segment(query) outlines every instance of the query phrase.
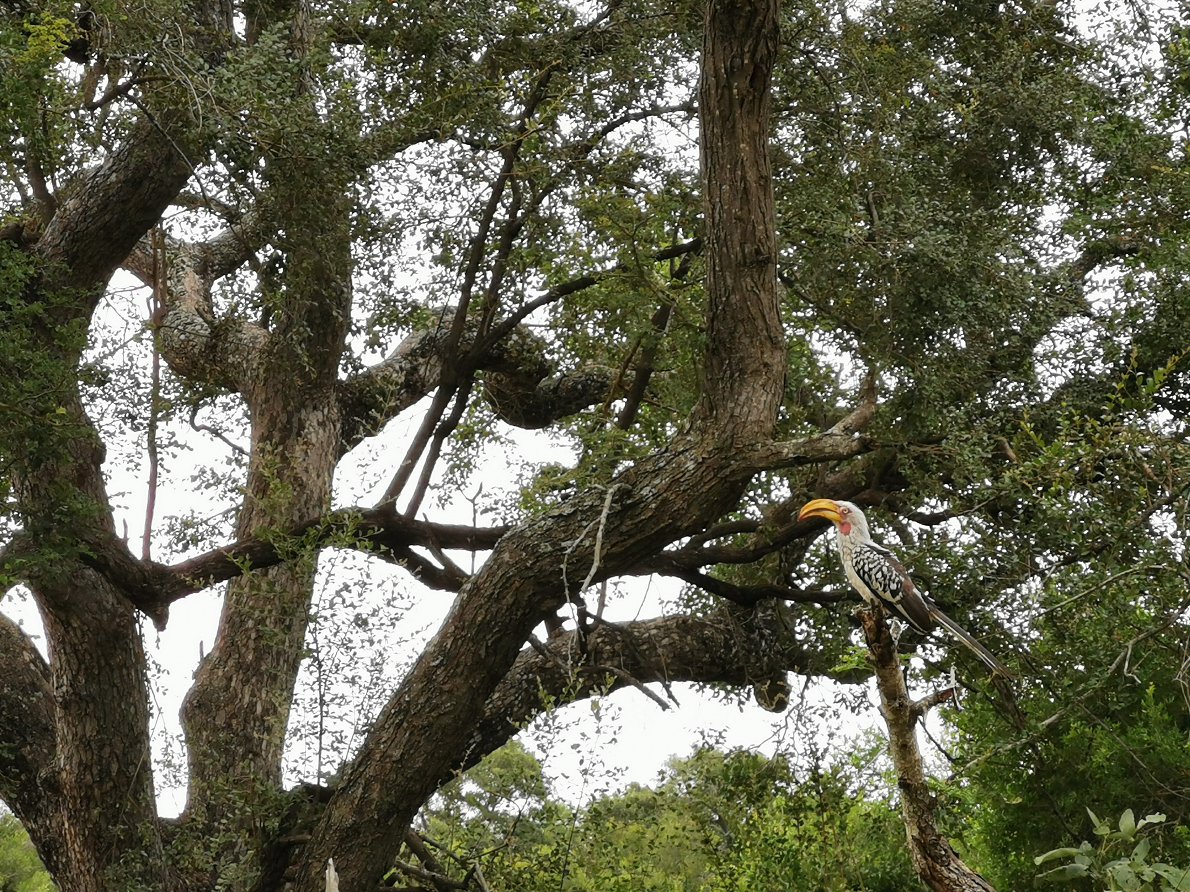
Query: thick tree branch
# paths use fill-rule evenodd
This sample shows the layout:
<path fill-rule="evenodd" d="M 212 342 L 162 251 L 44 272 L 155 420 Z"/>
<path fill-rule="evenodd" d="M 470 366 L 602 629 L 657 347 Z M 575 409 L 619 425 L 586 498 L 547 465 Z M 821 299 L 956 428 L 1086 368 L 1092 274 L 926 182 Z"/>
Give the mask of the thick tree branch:
<path fill-rule="evenodd" d="M 358 169 L 348 159 L 355 136 L 341 133 L 316 93 L 320 62 L 314 59 L 309 3 L 257 4 L 246 10 L 249 41 L 267 32 L 283 34 L 292 66 L 282 73 L 270 103 L 288 136 L 259 142 L 263 182 L 268 185 L 261 206 L 270 238 L 283 262 L 262 296 L 272 315 L 268 335 L 241 323 L 235 328 L 239 351 L 227 358 L 251 416 L 252 444 L 244 496 L 236 521 L 240 538 L 270 538 L 269 531 L 290 529 L 329 512 L 340 435 L 335 387 L 351 316 L 353 277 L 351 199 Z M 279 543 L 292 559 L 263 571 L 241 575 L 228 586 L 213 647 L 201 664 L 180 715 L 188 746 L 188 817 L 220 828 L 216 859 L 250 876 L 260 868 L 261 822 L 244 804 L 280 788 L 286 724 L 303 654 L 318 552 L 293 541 Z M 173 331 L 170 312 L 163 322 L 163 339 L 195 333 L 199 348 L 208 352 L 221 323 Z M 183 293 L 196 302 L 212 271 L 191 263 L 190 277 L 199 279 L 199 288 L 183 282 Z M 232 238 L 228 250 L 231 265 L 251 247 Z M 218 271 L 218 254 L 201 259 Z M 258 343 L 244 344 L 241 339 L 254 333 Z M 207 321 L 190 312 L 187 322 Z"/>
<path fill-rule="evenodd" d="M 134 605 L 163 629 L 168 619 L 168 606 L 179 599 L 252 571 L 270 568 L 293 558 L 298 551 L 337 545 L 367 551 L 403 566 L 430 587 L 458 592 L 466 578 L 413 552 L 412 548 L 482 551 L 491 550 L 511 528 L 506 526 L 486 527 L 432 523 L 409 518 L 388 507 L 340 509 L 292 527 L 225 545 L 173 565 L 137 559 L 118 536 L 108 535 L 90 544 L 86 560 L 125 592 Z M 621 572 L 625 575 L 671 575 L 724 598 L 748 606 L 763 598 L 825 603 L 839 599 L 835 593 L 776 585 L 738 586 L 702 574 L 700 569 L 718 564 L 751 564 L 815 531 L 815 523 L 792 521 L 774 529 L 762 529 L 756 521 L 734 521 L 709 528 L 680 547 L 651 554 Z M 829 432 L 816 438 L 782 443 L 782 454 L 814 455 L 817 462 L 835 461 L 853 455 L 858 440 L 840 439 Z M 707 546 L 708 539 L 753 532 L 751 543 Z M 821 444 L 834 444 L 834 451 Z"/>
<path fill-rule="evenodd" d="M 45 865 L 53 873 L 60 871 L 63 845 L 56 757 L 56 735 L 53 718 L 53 694 L 49 668 L 25 633 L 7 616 L 0 614 L 0 797 L 27 828 Z"/>
<path fill-rule="evenodd" d="M 56 198 L 56 208 L 37 245 L 37 253 L 55 269 L 55 283 L 83 290 L 97 300 L 101 286 L 140 240 L 155 224 L 191 176 L 192 162 L 202 154 L 187 132 L 193 123 L 185 112 L 168 110 L 174 98 L 163 92 L 160 97 L 149 92 L 141 106 L 141 118 L 101 164 L 85 172 Z M 217 0 L 197 0 L 185 7 L 191 19 L 186 33 L 194 40 L 190 49 L 198 53 L 212 68 L 221 63 L 224 51 L 234 42 L 230 8 Z"/>
<path fill-rule="evenodd" d="M 599 622 L 581 634 L 569 630 L 545 641 L 548 654 L 531 647 L 523 649 L 490 698 L 469 743 L 463 765 L 469 767 L 512 737 L 546 709 L 545 702 L 569 702 L 641 684 L 681 682 L 721 683 L 742 686 L 761 684 L 777 673 L 828 674 L 831 661 L 821 657 L 798 640 L 771 601 L 754 609 L 726 608 L 707 616 L 677 615 L 622 624 Z"/>
<path fill-rule="evenodd" d="M 514 426 L 526 429 L 541 429 L 560 419 L 618 396 L 613 390 L 618 376 L 614 370 L 595 366 L 587 366 L 574 371 L 535 380 L 531 377 L 492 372 L 484 376 L 484 394 L 500 419 Z"/>
<path fill-rule="evenodd" d="M 452 323 L 458 309 L 449 306 L 440 312 L 434 326 L 406 337 L 388 359 L 338 384 L 338 397 L 343 419 L 341 449 L 345 452 L 362 440 L 379 432 L 386 423 L 441 385 L 452 357 L 473 352 L 479 333 L 478 321 L 472 320 L 464 326 L 458 340 L 452 342 Z M 549 364 L 545 358 L 543 342 L 522 326 L 511 333 L 508 338 L 496 344 L 479 362 L 479 367 L 542 380 L 550 373 Z"/>
<path fill-rule="evenodd" d="M 176 244 L 167 254 L 167 287 L 162 316 L 158 322 L 163 355 L 175 373 L 190 380 L 208 382 L 244 394 L 249 393 L 257 380 L 268 335 L 265 329 L 243 318 L 215 316 L 209 294 L 215 281 L 236 268 L 244 257 L 238 230 L 233 229 L 205 244 L 190 245 Z"/>
<path fill-rule="evenodd" d="M 367 551 L 372 550 L 399 563 L 408 564 L 412 572 L 437 587 L 457 590 L 463 581 L 449 574 L 441 579 L 408 550 L 413 546 L 437 549 L 487 550 L 493 548 L 509 528 L 505 527 L 480 528 L 412 520 L 387 509 L 341 509 L 272 535 L 249 538 L 172 565 L 141 561 L 132 554 L 123 540 L 113 535 L 92 543 L 86 560 L 127 593 L 134 605 L 163 628 L 168 616 L 168 606 L 181 598 L 252 571 L 272 568 L 308 550 L 335 544 Z"/>
<path fill-rule="evenodd" d="M 555 372 L 547 358 L 544 342 L 521 324 L 533 312 L 630 270 L 627 264 L 618 264 L 607 269 L 568 281 L 546 291 L 495 324 L 479 339 L 480 325 L 474 320 L 467 324 L 457 345 L 457 354 L 476 356 L 475 369 L 490 373 L 484 378 L 487 395 L 502 418 L 514 426 L 541 427 L 564 416 L 605 400 L 614 375 L 600 368 L 582 368 L 567 372 Z M 382 362 L 340 383 L 339 396 L 343 417 L 343 452 L 369 436 L 375 435 L 389 421 L 437 388 L 443 379 L 444 364 L 449 362 L 449 322 L 457 310 L 449 307 L 441 311 L 434 326 L 409 336 Z M 652 257 L 656 263 L 700 251 L 701 240 L 692 240 L 657 251 Z"/>
<path fill-rule="evenodd" d="M 1081 253 L 1061 269 L 1061 275 L 1067 283 L 1075 288 L 1081 297 L 1088 276 L 1101 266 L 1111 261 L 1138 254 L 1141 247 L 1136 238 L 1121 235 L 1096 240 L 1085 245 Z"/>
<path fill-rule="evenodd" d="M 777 42 L 777 5 L 767 0 L 751 3 L 714 0 L 708 7 L 704 64 L 703 141 L 707 203 L 713 232 L 709 281 L 708 373 L 702 402 L 690 425 L 665 449 L 640 461 L 613 481 L 614 495 L 602 489 L 584 492 L 505 535 L 483 568 L 468 580 L 438 633 L 381 713 L 318 824 L 299 870 L 299 892 L 316 892 L 327 857 L 345 858 L 339 874 L 344 887 L 371 888 L 383 875 L 414 814 L 443 777 L 465 758 L 468 736 L 535 626 L 578 593 L 567 588 L 570 580 L 584 578 L 591 585 L 616 575 L 677 538 L 697 532 L 735 504 L 754 471 L 753 463 L 741 458 L 741 447 L 769 440 L 775 428 L 784 374 L 785 352 L 777 303 L 771 181 L 767 157 L 769 79 Z"/>
<path fill-rule="evenodd" d="M 779 32 L 777 5 L 761 0 L 752 3 L 712 2 L 707 5 L 699 89 L 700 165 L 704 199 L 707 276 L 707 326 L 712 348 L 707 350 L 702 369 L 702 391 L 694 415 L 705 419 L 740 448 L 770 439 L 753 436 L 760 430 L 771 431 L 780 404 L 784 380 L 787 358 L 777 294 L 775 211 L 772 172 L 769 157 L 770 66 L 777 47 Z"/>
<path fill-rule="evenodd" d="M 142 237 L 157 221 L 190 176 L 190 166 L 174 137 L 163 132 L 160 123 L 142 120 L 104 163 L 84 174 L 59 204 L 36 248 L 43 258 L 65 273 L 64 285 L 91 291 L 98 298 L 97 286 L 106 281 Z"/>
<path fill-rule="evenodd" d="M 822 461 L 826 455 L 834 458 L 851 457 L 870 451 L 873 447 L 860 436 L 860 432 L 869 425 L 876 412 L 877 402 L 874 376 L 869 374 L 861 387 L 858 404 L 851 411 L 820 436 L 792 441 L 759 443 L 749 449 L 749 460 L 753 462 L 756 471 L 772 470 L 810 464 Z"/>

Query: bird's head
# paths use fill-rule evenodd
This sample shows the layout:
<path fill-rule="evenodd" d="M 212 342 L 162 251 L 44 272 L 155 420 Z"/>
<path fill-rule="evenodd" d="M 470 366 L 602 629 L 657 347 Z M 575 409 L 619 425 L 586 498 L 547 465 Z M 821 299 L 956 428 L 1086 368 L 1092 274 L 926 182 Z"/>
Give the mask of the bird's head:
<path fill-rule="evenodd" d="M 869 538 L 867 522 L 862 510 L 852 502 L 827 499 L 815 499 L 803 506 L 798 515 L 798 521 L 816 517 L 820 517 L 831 521 L 836 527 L 840 535 L 846 537 L 855 537 L 864 542 Z"/>

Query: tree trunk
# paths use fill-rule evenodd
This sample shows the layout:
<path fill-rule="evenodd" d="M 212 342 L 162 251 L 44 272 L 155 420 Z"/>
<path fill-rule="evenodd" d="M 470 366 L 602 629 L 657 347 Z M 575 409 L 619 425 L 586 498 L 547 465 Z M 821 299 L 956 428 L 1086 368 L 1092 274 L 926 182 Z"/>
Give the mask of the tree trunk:
<path fill-rule="evenodd" d="M 28 460 L 13 465 L 13 486 L 21 505 L 31 556 L 25 573 L 46 627 L 52 697 L 54 760 L 42 768 L 57 794 L 58 835 L 55 847 L 59 881 L 65 889 L 98 892 L 114 876 L 142 885 L 162 878 L 150 752 L 148 688 L 138 615 L 123 592 L 86 563 L 89 550 L 106 547 L 115 534 L 102 474 L 103 448 L 72 381 L 59 375 L 70 375 L 77 361 L 68 341 L 50 329 L 40 332 L 46 352 L 58 357 L 45 363 L 41 412 L 62 422 Z"/>
<path fill-rule="evenodd" d="M 324 515 L 330 509 L 335 468 L 340 455 L 341 415 L 335 382 L 351 307 L 351 257 L 342 168 L 330 158 L 295 155 L 276 158 L 272 169 L 279 213 L 283 213 L 287 270 L 271 331 L 260 348 L 255 377 L 243 394 L 251 413 L 252 434 L 247 490 L 237 527 L 238 538 L 278 535 Z M 285 564 L 239 577 L 229 585 L 216 640 L 184 704 L 182 716 L 189 749 L 190 785 L 186 816 L 205 826 L 227 825 L 236 828 L 221 859 L 234 876 L 233 889 L 255 882 L 267 827 L 282 803 L 281 781 L 283 746 L 292 698 L 302 660 L 317 565 L 317 547 L 281 538 L 281 550 L 290 552 Z"/>
<path fill-rule="evenodd" d="M 699 410 L 720 433 L 749 445 L 759 433 L 770 432 L 776 419 L 786 371 L 786 351 L 777 298 L 775 212 L 769 152 L 770 75 L 779 40 L 779 4 L 767 0 L 722 0 L 707 5 L 699 101 L 701 159 L 707 269 L 709 343 L 703 370 L 703 385 Z"/>

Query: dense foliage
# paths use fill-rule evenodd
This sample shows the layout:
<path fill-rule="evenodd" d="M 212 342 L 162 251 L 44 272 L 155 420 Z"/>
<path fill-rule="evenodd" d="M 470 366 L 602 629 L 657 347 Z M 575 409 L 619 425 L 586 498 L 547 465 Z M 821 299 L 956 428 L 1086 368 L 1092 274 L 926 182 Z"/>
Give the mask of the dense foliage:
<path fill-rule="evenodd" d="M 45 871 L 29 838 L 17 820 L 9 814 L 1 814 L 0 819 L 0 889 L 4 892 L 53 892 L 54 887 L 49 876 Z"/>
<path fill-rule="evenodd" d="M 535 890 L 655 890 L 659 892 L 711 892 L 763 888 L 798 890 L 908 890 L 918 887 L 902 841 L 903 829 L 894 807 L 853 787 L 859 776 L 831 769 L 798 780 L 787 759 L 705 749 L 672 761 L 654 785 L 599 796 L 577 809 L 549 798 L 535 759 L 511 743 L 437 796 L 425 813 L 424 835 L 465 865 L 478 863 L 492 888 Z"/>
<path fill-rule="evenodd" d="M 413 820 L 454 854 L 503 888 L 646 889 L 895 889 L 909 883 L 887 791 L 862 787 L 837 758 L 806 774 L 777 759 L 702 753 L 674 765 L 658 786 L 610 796 L 579 812 L 548 795 L 536 765 L 503 744 L 540 713 L 616 689 L 696 681 L 780 712 L 803 681 L 867 682 L 834 552 L 796 510 L 812 495 L 854 499 L 935 599 L 1017 671 L 1011 699 L 943 641 L 902 638 L 915 691 L 938 685 L 952 665 L 968 692 L 964 710 L 945 713 L 939 818 L 963 855 L 1003 890 L 1031 883 L 1036 855 L 1089 837 L 1088 814 L 1166 814 L 1158 842 L 1168 863 L 1190 864 L 1190 339 L 1190 18 L 1176 4 L 929 0 L 782 5 L 770 97 L 764 4 L 739 4 L 755 33 L 719 34 L 702 4 L 355 0 L 351 3 L 7 0 L 0 5 L 0 523 L 0 790 L 64 889 L 315 889 L 332 854 L 346 883 L 370 887 L 396 857 L 433 874 L 437 857 L 403 833 Z M 220 602 L 219 624 L 186 665 L 179 745 L 154 726 L 156 634 L 206 593 Z M 633 580 L 658 575 L 680 579 L 684 594 L 654 619 L 636 616 Z M 180 822 L 159 815 L 156 794 L 172 784 L 188 792 Z M 46 649 L 15 618 L 42 622 Z"/>

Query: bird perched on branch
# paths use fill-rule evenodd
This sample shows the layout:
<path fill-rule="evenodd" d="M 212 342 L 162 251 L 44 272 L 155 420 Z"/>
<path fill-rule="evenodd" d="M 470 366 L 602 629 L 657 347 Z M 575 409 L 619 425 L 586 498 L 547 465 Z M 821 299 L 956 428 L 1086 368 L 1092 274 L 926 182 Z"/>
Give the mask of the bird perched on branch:
<path fill-rule="evenodd" d="M 872 540 L 865 516 L 859 507 L 849 502 L 817 498 L 803 506 L 798 516 L 799 521 L 814 517 L 826 518 L 835 525 L 839 550 L 845 575 L 852 586 L 868 604 L 880 606 L 887 613 L 903 621 L 916 631 L 925 635 L 939 625 L 960 641 L 996 674 L 1012 678 L 1012 673 L 980 643 L 951 619 L 917 588 L 904 567 L 893 553 Z"/>

